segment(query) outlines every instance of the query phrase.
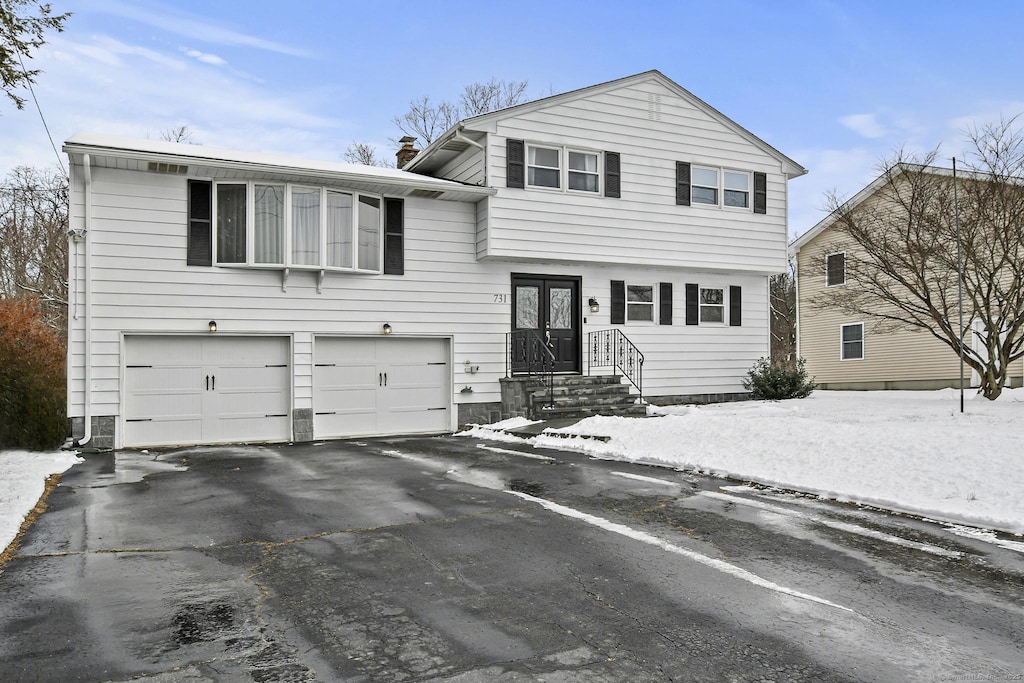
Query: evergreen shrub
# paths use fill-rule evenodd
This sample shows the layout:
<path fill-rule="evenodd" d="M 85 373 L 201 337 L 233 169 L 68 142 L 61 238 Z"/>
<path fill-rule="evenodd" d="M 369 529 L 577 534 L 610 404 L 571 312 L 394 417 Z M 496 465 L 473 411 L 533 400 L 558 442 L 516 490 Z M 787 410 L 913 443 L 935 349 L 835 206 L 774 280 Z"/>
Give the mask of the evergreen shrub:
<path fill-rule="evenodd" d="M 752 398 L 759 400 L 777 400 L 808 397 L 816 386 L 812 377 L 808 380 L 802 357 L 793 364 L 788 366 L 781 363 L 773 363 L 769 359 L 761 357 L 747 373 L 747 378 L 743 382 L 744 388 L 750 392 Z"/>
<path fill-rule="evenodd" d="M 65 399 L 66 395 L 65 350 L 56 332 L 44 324 L 33 300 L 0 299 L 0 449 L 50 450 L 59 447 L 64 441 L 68 432 Z"/>

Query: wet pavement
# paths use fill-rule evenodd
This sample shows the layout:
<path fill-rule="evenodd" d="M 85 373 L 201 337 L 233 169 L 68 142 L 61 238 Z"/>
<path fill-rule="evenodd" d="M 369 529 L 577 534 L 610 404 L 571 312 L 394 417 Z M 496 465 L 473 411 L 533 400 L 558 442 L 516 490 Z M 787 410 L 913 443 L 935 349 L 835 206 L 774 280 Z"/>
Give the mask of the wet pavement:
<path fill-rule="evenodd" d="M 0 681 L 549 681 L 879 681 L 1024 680 L 1024 545 L 1018 538 L 984 539 L 957 528 L 666 469 L 589 459 L 579 455 L 459 436 L 95 454 L 67 472 L 14 558 L 0 571 Z"/>

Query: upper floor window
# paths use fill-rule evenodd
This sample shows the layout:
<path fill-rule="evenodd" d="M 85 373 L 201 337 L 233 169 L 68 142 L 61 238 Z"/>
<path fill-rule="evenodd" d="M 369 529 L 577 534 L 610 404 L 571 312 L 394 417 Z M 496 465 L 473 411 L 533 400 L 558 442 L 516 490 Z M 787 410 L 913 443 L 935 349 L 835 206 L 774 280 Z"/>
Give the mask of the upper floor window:
<path fill-rule="evenodd" d="M 527 173 L 526 186 L 556 189 L 566 188 L 571 191 L 598 193 L 600 189 L 599 153 L 576 150 L 565 147 L 550 147 L 535 145 L 527 145 L 527 156 L 526 165 Z"/>
<path fill-rule="evenodd" d="M 826 286 L 844 285 L 846 276 L 845 265 L 845 252 L 840 252 L 826 255 Z"/>
<path fill-rule="evenodd" d="M 381 268 L 382 230 L 382 199 L 377 196 L 311 186 L 286 184 L 217 182 L 214 191 L 214 209 L 215 261 L 220 264 L 281 266 L 299 268 L 330 268 L 379 272 Z"/>
<path fill-rule="evenodd" d="M 763 173 L 728 169 L 720 167 L 698 165 L 683 161 L 676 161 L 676 203 L 683 206 L 702 205 L 735 210 L 751 211 L 762 214 L 767 212 L 767 175 Z"/>

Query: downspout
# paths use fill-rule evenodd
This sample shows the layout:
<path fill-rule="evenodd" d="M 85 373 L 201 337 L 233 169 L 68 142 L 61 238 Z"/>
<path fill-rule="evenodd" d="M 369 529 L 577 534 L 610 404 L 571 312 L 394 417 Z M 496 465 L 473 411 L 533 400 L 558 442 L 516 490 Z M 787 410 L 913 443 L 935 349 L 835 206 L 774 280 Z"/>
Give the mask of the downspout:
<path fill-rule="evenodd" d="M 87 152 L 83 157 L 85 206 L 83 231 L 84 243 L 84 295 L 85 301 L 84 312 L 84 431 L 83 436 L 78 442 L 79 446 L 87 444 L 92 438 L 91 371 L 92 364 L 91 351 L 92 296 L 90 240 L 88 234 L 91 227 L 92 201 L 91 159 Z"/>

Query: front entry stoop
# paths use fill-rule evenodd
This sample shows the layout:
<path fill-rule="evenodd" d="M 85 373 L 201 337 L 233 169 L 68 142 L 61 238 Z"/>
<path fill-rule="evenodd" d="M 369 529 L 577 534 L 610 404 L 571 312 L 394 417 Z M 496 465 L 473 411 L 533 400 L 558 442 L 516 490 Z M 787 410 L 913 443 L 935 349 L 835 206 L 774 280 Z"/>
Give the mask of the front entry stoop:
<path fill-rule="evenodd" d="M 530 405 L 528 418 L 537 420 L 580 419 L 595 415 L 618 416 L 643 416 L 647 415 L 646 404 L 636 402 L 639 397 L 631 392 L 631 385 L 623 383 L 621 375 L 580 376 L 576 375 L 557 375 L 552 378 L 552 386 L 550 398 L 546 380 L 537 379 L 529 384 Z"/>

